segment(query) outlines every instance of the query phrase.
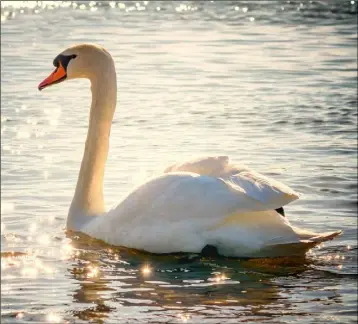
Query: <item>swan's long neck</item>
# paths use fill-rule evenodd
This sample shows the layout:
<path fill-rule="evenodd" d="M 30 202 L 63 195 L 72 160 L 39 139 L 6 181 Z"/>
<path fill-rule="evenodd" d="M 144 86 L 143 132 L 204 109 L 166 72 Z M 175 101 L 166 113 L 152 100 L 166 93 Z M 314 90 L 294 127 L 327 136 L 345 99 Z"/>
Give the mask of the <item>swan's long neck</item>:
<path fill-rule="evenodd" d="M 98 67 L 98 73 L 94 73 L 90 79 L 91 83 L 92 99 L 89 121 L 89 125 L 85 148 L 74 196 L 70 207 L 68 221 L 68 227 L 75 227 L 76 220 L 73 218 L 84 216 L 82 215 L 91 216 L 100 214 L 105 211 L 103 193 L 103 184 L 105 164 L 108 156 L 110 131 L 116 104 L 116 94 L 117 90 L 116 83 L 116 75 L 113 61 L 111 60 L 104 66 Z"/>

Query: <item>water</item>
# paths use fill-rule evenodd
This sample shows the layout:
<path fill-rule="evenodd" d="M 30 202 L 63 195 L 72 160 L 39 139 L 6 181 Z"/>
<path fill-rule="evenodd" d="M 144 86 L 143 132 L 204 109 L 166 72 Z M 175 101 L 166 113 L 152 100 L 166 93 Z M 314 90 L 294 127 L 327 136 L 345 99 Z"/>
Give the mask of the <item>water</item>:
<path fill-rule="evenodd" d="M 72 2 L 1 2 L 1 233 L 1 323 L 49 322 L 58 323 L 233 323 L 242 322 L 289 323 L 351 323 L 356 321 L 357 295 L 357 164 L 357 83 L 357 2 L 338 1 L 273 1 L 225 2 L 201 1 L 100 3 Z M 117 67 L 119 91 L 118 105 L 111 136 L 111 145 L 105 180 L 105 196 L 108 207 L 117 204 L 130 188 L 174 162 L 199 155 L 229 155 L 234 160 L 284 182 L 303 194 L 302 199 L 286 207 L 286 213 L 293 224 L 317 231 L 343 230 L 344 234 L 337 239 L 311 251 L 305 259 L 247 260 L 219 258 L 207 259 L 189 255 L 155 256 L 105 245 L 87 237 L 66 237 L 65 222 L 68 208 L 73 194 L 84 146 L 90 102 L 89 82 L 77 80 L 63 83 L 40 93 L 36 87 L 52 70 L 52 59 L 64 49 L 80 41 L 100 43 L 112 53 Z"/>

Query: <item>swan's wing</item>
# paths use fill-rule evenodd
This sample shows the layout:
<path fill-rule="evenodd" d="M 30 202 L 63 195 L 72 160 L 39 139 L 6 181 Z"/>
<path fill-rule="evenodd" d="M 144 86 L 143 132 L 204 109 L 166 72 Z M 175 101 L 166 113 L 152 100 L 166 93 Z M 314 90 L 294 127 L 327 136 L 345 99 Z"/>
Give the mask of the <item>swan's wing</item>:
<path fill-rule="evenodd" d="M 140 217 L 139 215 L 145 215 L 152 214 L 167 219 L 172 218 L 173 220 L 180 221 L 189 217 L 192 219 L 197 218 L 209 218 L 211 217 L 216 218 L 239 209 L 243 211 L 255 211 L 268 209 L 261 202 L 250 197 L 240 188 L 234 186 L 228 182 L 218 178 L 199 175 L 195 173 L 183 172 L 177 172 L 175 173 L 168 173 L 152 179 L 132 191 L 116 208 L 124 217 L 128 217 L 128 221 Z M 143 216 L 143 222 L 152 221 L 150 217 Z"/>
<path fill-rule="evenodd" d="M 229 172 L 229 158 L 226 156 L 215 156 L 213 157 L 202 157 L 190 160 L 185 162 L 179 163 L 172 165 L 165 169 L 164 173 L 173 172 L 191 172 L 203 175 L 218 177 Z"/>
<path fill-rule="evenodd" d="M 279 181 L 272 179 L 250 169 L 243 165 L 233 164 L 229 163 L 229 158 L 226 156 L 217 156 L 215 157 L 204 157 L 173 165 L 167 168 L 165 172 L 187 171 L 209 176 L 221 178 L 237 190 L 245 193 L 250 197 L 260 202 L 266 206 L 267 210 L 281 207 L 299 198 L 299 194 Z"/>
<path fill-rule="evenodd" d="M 250 170 L 244 170 L 236 174 L 230 175 L 224 178 L 226 182 L 238 190 L 242 190 L 244 192 L 250 197 L 260 202 L 267 207 L 267 210 L 272 209 L 276 209 L 285 205 L 299 198 L 299 194 L 289 187 L 280 182 L 265 176 L 257 172 Z"/>

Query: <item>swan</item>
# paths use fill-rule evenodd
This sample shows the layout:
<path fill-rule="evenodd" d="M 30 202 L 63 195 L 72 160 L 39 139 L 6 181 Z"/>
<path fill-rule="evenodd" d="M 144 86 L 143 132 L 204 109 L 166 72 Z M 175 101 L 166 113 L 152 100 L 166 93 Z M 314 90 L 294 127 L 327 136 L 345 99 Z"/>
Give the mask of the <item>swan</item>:
<path fill-rule="evenodd" d="M 92 101 L 90 110 L 88 130 L 83 157 L 74 194 L 67 217 L 67 230 L 81 232 L 112 245 L 126 247 L 158 254 L 180 252 L 199 253 L 210 247 L 221 255 L 231 257 L 271 257 L 301 255 L 314 246 L 337 236 L 341 231 L 316 233 L 292 226 L 284 213 L 283 206 L 299 198 L 299 194 L 287 186 L 250 169 L 245 166 L 231 163 L 226 156 L 203 157 L 170 166 L 160 175 L 149 180 L 132 191 L 117 207 L 105 212 L 103 193 L 103 182 L 105 165 L 108 154 L 111 125 L 116 106 L 117 92 L 115 64 L 109 52 L 101 46 L 90 44 L 80 44 L 69 48 L 60 53 L 53 61 L 55 70 L 38 85 L 39 90 L 70 79 L 87 78 L 91 82 Z"/>

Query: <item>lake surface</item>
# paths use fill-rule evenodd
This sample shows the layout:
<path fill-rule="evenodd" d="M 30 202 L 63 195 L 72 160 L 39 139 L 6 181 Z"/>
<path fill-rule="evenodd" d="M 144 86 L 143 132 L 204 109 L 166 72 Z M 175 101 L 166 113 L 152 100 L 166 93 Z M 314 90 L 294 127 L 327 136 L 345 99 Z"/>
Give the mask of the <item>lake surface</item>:
<path fill-rule="evenodd" d="M 76 2 L 1 2 L 1 323 L 293 323 L 356 323 L 357 312 L 357 1 L 212 1 Z M 53 70 L 52 59 L 66 48 L 81 41 L 99 43 L 110 51 L 116 63 L 119 89 L 118 104 L 112 129 L 110 153 L 105 176 L 105 198 L 108 207 L 116 205 L 134 185 L 164 170 L 170 163 L 201 155 L 229 155 L 231 159 L 284 182 L 302 194 L 302 198 L 286 207 L 286 214 L 294 225 L 318 231 L 344 230 L 343 236 L 310 251 L 304 259 L 295 258 L 251 260 L 200 257 L 193 255 L 156 256 L 106 245 L 87 237 L 67 236 L 65 230 L 67 211 L 73 195 L 84 147 L 90 103 L 89 82 L 80 80 L 70 81 L 39 92 L 36 86 Z"/>

